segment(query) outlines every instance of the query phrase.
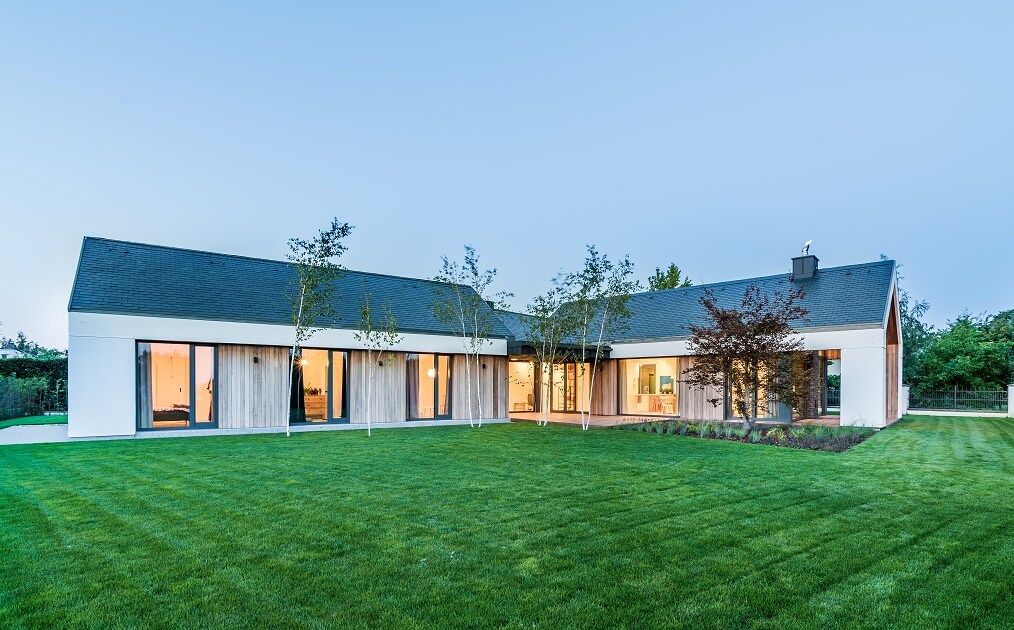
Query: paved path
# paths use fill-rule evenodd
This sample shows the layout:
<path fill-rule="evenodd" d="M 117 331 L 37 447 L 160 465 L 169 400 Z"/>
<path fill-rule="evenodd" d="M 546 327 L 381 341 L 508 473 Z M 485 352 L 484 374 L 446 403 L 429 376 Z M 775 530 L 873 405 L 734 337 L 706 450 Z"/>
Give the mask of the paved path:
<path fill-rule="evenodd" d="M 0 430 L 0 445 L 44 443 L 65 442 L 69 441 L 67 424 L 56 424 L 52 425 L 17 425 Z"/>

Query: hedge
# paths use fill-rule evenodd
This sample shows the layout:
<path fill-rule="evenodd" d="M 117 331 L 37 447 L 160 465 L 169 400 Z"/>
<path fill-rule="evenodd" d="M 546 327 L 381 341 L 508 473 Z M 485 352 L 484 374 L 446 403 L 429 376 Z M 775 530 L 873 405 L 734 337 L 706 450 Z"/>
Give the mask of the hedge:
<path fill-rule="evenodd" d="M 4 379 L 4 395 L 7 401 L 0 413 L 9 417 L 16 417 L 35 412 L 67 409 L 67 400 L 68 364 L 66 358 L 48 359 L 21 358 L 0 359 L 0 379 Z"/>

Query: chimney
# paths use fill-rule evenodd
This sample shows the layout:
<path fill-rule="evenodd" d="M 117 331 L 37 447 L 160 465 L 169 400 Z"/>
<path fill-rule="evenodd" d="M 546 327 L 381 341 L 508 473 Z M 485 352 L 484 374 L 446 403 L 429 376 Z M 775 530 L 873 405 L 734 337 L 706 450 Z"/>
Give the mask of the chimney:
<path fill-rule="evenodd" d="M 792 271 L 791 280 L 802 280 L 814 278 L 817 272 L 818 264 L 819 260 L 816 256 L 808 254 L 792 258 Z"/>

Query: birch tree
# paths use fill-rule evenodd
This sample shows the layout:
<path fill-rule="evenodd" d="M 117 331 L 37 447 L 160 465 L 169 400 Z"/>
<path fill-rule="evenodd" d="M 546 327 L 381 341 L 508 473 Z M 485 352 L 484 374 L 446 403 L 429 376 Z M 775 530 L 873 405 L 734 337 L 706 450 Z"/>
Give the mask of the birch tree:
<path fill-rule="evenodd" d="M 329 229 L 319 231 L 317 236 L 309 239 L 289 238 L 287 260 L 295 267 L 296 277 L 290 294 L 294 332 L 288 372 L 288 387 L 289 397 L 283 410 L 286 423 L 286 435 L 290 436 L 290 418 L 289 407 L 292 395 L 293 373 L 300 354 L 301 344 L 315 332 L 326 328 L 320 324 L 325 320 L 335 321 L 336 282 L 342 270 L 338 260 L 347 248 L 343 241 L 351 232 L 352 226 L 333 217 Z"/>
<path fill-rule="evenodd" d="M 397 333 L 397 321 L 395 316 L 385 304 L 382 308 L 382 316 L 375 322 L 372 306 L 372 296 L 367 293 L 361 308 L 361 317 L 354 338 L 366 347 L 367 359 L 367 376 L 365 384 L 366 392 L 366 410 L 368 437 L 372 436 L 372 385 L 377 369 L 386 363 L 391 366 L 395 361 L 394 355 L 390 354 L 390 350 L 402 341 L 403 337 Z M 376 362 L 373 358 L 376 353 Z"/>
<path fill-rule="evenodd" d="M 564 308 L 567 301 L 567 291 L 560 278 L 555 278 L 553 287 L 545 293 L 535 297 L 525 310 L 528 316 L 526 320 L 527 335 L 533 346 L 535 357 L 535 373 L 539 378 L 539 389 L 541 405 L 541 417 L 536 423 L 542 426 L 548 425 L 550 416 L 549 393 L 549 384 L 546 376 L 554 361 L 561 357 L 561 346 L 574 332 L 576 321 L 573 310 Z"/>
<path fill-rule="evenodd" d="M 438 284 L 437 296 L 431 306 L 435 317 L 461 338 L 462 346 L 466 359 L 466 381 L 469 421 L 471 426 L 476 426 L 472 405 L 474 384 L 476 406 L 478 413 L 478 427 L 482 426 L 483 412 L 481 390 L 481 352 L 490 343 L 488 337 L 492 333 L 494 308 L 506 308 L 506 299 L 511 295 L 505 291 L 490 295 L 489 291 L 497 273 L 497 268 L 481 270 L 478 256 L 472 246 L 466 244 L 463 262 L 452 261 L 446 256 L 441 257 L 442 262 L 441 271 L 433 278 Z M 473 367 L 475 372 L 474 379 L 472 375 Z"/>
<path fill-rule="evenodd" d="M 586 258 L 582 271 L 568 275 L 567 283 L 570 300 L 564 308 L 571 310 L 575 321 L 577 344 L 580 348 L 581 374 L 579 394 L 583 404 L 580 411 L 583 430 L 588 430 L 590 426 L 590 410 L 598 364 L 609 338 L 623 329 L 630 315 L 627 305 L 631 294 L 640 288 L 640 282 L 631 279 L 633 272 L 633 265 L 628 256 L 614 263 L 606 254 L 600 253 L 594 245 L 588 245 Z M 594 350 L 588 388 L 585 392 L 583 377 L 587 369 L 587 360 L 589 349 Z"/>
<path fill-rule="evenodd" d="M 792 365 L 792 353 L 803 350 L 802 340 L 794 336 L 790 327 L 791 322 L 806 321 L 808 311 L 799 304 L 804 296 L 803 289 L 794 288 L 786 293 L 776 292 L 769 294 L 762 292 L 758 286 L 751 284 L 746 288 L 738 305 L 721 306 L 713 290 L 706 289 L 700 301 L 710 320 L 706 326 L 690 325 L 692 335 L 688 343 L 688 352 L 695 356 L 695 364 L 683 372 L 684 380 L 691 386 L 703 390 L 709 387 L 724 391 L 732 407 L 743 419 L 743 429 L 753 430 L 760 402 L 759 395 L 764 392 L 766 398 L 775 399 L 790 406 L 796 406 L 804 398 L 807 388 L 806 380 Z M 716 407 L 719 400 L 710 400 Z"/>

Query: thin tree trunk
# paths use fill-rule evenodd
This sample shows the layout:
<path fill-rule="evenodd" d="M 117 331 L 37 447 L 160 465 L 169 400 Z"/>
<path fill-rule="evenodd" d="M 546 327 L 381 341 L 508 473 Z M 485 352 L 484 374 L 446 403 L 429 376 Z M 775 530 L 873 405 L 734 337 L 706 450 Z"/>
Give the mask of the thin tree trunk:
<path fill-rule="evenodd" d="M 591 404 L 593 395 L 595 380 L 595 374 L 597 370 L 597 364 L 602 343 L 609 310 L 607 302 L 600 325 L 600 329 L 591 373 L 589 390 L 587 402 L 588 420 L 588 427 L 584 427 L 586 431 L 590 426 Z"/>
<path fill-rule="evenodd" d="M 288 399 L 283 408 L 283 413 L 285 420 L 286 432 L 286 436 L 290 438 L 290 419 L 289 406 L 291 403 L 293 382 L 292 375 L 294 369 L 296 358 L 295 352 L 297 347 L 302 314 L 305 291 L 305 287 L 301 287 L 299 306 L 297 312 L 294 340 L 291 352 L 288 374 Z"/>
<path fill-rule="evenodd" d="M 366 407 L 365 410 L 366 414 L 368 433 L 368 437 L 372 436 L 371 430 L 372 426 L 372 382 L 375 375 L 375 368 L 373 365 L 372 356 L 372 352 L 369 348 L 367 351 L 368 357 L 368 369 Z"/>
<path fill-rule="evenodd" d="M 476 386 L 478 418 L 478 427 L 481 428 L 483 419 L 482 406 L 482 377 L 480 361 L 480 355 L 482 344 L 479 338 L 479 332 L 477 310 L 473 310 L 474 338 L 476 369 Z"/>

